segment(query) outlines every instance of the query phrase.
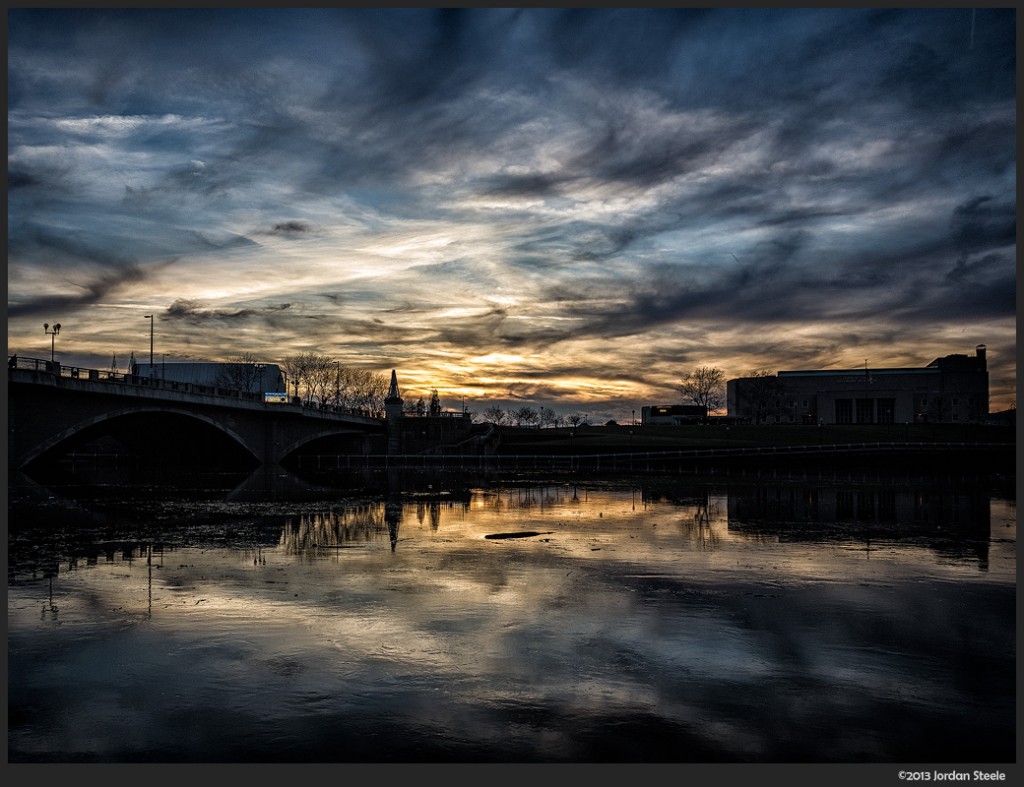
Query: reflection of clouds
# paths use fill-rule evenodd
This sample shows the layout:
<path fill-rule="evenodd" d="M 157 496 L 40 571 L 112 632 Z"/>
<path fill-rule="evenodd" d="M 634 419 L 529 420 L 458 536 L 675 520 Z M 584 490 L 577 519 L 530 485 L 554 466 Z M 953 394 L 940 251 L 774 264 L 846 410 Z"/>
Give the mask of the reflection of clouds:
<path fill-rule="evenodd" d="M 539 536 L 488 543 L 494 554 L 532 555 L 642 566 L 651 574 L 678 572 L 682 567 L 740 573 L 756 562 L 745 557 L 748 550 L 771 556 L 773 569 L 782 574 L 771 581 L 824 581 L 871 560 L 876 564 L 857 567 L 868 575 L 883 573 L 887 562 L 911 562 L 925 571 L 969 571 L 974 552 L 964 552 L 961 560 L 936 563 L 934 547 L 929 541 L 893 542 L 898 533 L 876 534 L 830 530 L 831 518 L 845 510 L 843 492 L 831 497 L 787 491 L 784 497 L 759 487 L 757 497 L 742 489 L 730 493 L 700 491 L 668 496 L 639 489 L 628 492 L 561 484 L 498 490 L 475 489 L 468 502 L 435 499 L 406 502 L 398 513 L 401 539 L 398 550 L 480 539 L 495 532 L 536 531 Z M 371 503 L 306 514 L 290 519 L 282 530 L 280 542 L 288 551 L 315 560 L 324 556 L 317 551 L 378 543 L 390 537 L 384 503 Z M 972 496 L 964 495 L 924 503 L 919 501 L 908 516 L 933 525 L 977 508 Z M 858 491 L 849 506 L 850 516 L 867 511 L 871 517 L 890 517 L 891 491 L 878 495 L 866 488 Z M 749 513 L 756 512 L 765 524 L 750 527 Z M 905 493 L 899 493 L 893 512 L 901 512 Z M 737 510 L 744 512 L 743 520 L 735 521 Z M 843 561 L 844 569 L 836 571 L 836 560 Z M 1015 536 L 1015 510 L 1011 515 Z"/>
<path fill-rule="evenodd" d="M 555 485 L 543 488 L 473 492 L 468 504 L 417 500 L 402 506 L 398 559 L 384 576 L 395 591 L 415 597 L 430 610 L 443 619 L 453 605 L 466 615 L 471 608 L 531 609 L 555 598 L 562 604 L 576 595 L 581 577 L 600 586 L 610 575 L 686 580 L 702 587 L 714 584 L 718 577 L 747 578 L 770 587 L 851 581 L 884 582 L 909 571 L 925 576 L 972 577 L 978 573 L 968 554 L 959 560 L 938 558 L 930 541 L 836 536 L 818 542 L 810 530 L 802 540 L 782 541 L 778 532 L 729 528 L 730 495 L 722 494 L 687 496 L 678 501 L 632 492 Z M 266 545 L 255 556 L 251 550 L 196 555 L 203 563 L 216 555 L 217 580 L 212 587 L 237 585 L 231 603 L 236 605 L 256 571 L 264 571 L 275 581 L 264 588 L 269 597 L 289 594 L 284 579 L 295 557 L 324 572 L 323 590 L 345 591 L 345 575 L 332 575 L 327 566 L 379 565 L 380 549 L 391 539 L 383 501 L 290 515 L 283 523 L 277 549 Z M 986 581 L 1012 581 L 1015 556 L 1015 507 L 1007 501 L 993 501 L 993 544 Z M 209 584 L 210 571 L 188 565 L 171 546 L 170 557 L 161 557 L 156 581 L 176 596 L 188 595 Z M 92 566 L 109 569 L 97 591 L 118 593 L 120 580 L 139 576 L 146 563 L 129 550 Z M 58 582 L 79 581 L 87 567 L 79 560 L 58 572 Z M 483 535 L 533 529 L 541 536 L 485 542 Z M 201 603 L 211 610 L 216 592 Z M 529 586 L 521 584 L 526 573 L 532 578 Z M 345 546 L 364 547 L 353 553 Z"/>
<path fill-rule="evenodd" d="M 461 737 L 501 747 L 515 740 L 526 757 L 564 758 L 596 731 L 641 729 L 668 728 L 683 752 L 725 752 L 750 759 L 808 750 L 808 728 L 830 743 L 830 759 L 884 757 L 923 718 L 951 719 L 962 707 L 992 708 L 1000 725 L 1007 705 L 993 687 L 1012 656 L 1013 543 L 1005 542 L 1006 560 L 965 594 L 964 582 L 979 578 L 974 566 L 939 561 L 926 544 L 889 544 L 870 555 L 845 549 L 846 544 L 811 540 L 795 543 L 729 531 L 727 494 L 680 493 L 680 501 L 613 490 L 554 486 L 543 489 L 475 492 L 466 506 L 414 499 L 402 505 L 401 544 L 392 553 L 382 501 L 282 516 L 281 539 L 258 546 L 165 548 L 153 573 L 135 551 L 119 549 L 55 575 L 52 596 L 40 581 L 9 585 L 9 622 L 15 644 L 36 633 L 54 635 L 52 608 L 78 642 L 111 639 L 110 632 L 145 619 L 161 655 L 121 656 L 136 674 L 152 675 L 168 696 L 210 703 L 228 694 L 237 718 L 272 719 L 278 741 L 315 726 L 362 724 L 374 713 L 412 736 Z M 482 534 L 523 529 L 553 532 L 549 537 L 489 542 Z M 82 670 L 91 651 L 62 648 L 62 675 Z M 994 532 L 1016 509 L 995 502 Z M 955 671 L 964 663 L 983 666 L 981 678 Z M 359 545 L 358 549 L 323 549 L 324 544 Z M 143 618 L 150 592 L 153 616 Z M 257 684 L 266 670 L 272 684 Z"/>

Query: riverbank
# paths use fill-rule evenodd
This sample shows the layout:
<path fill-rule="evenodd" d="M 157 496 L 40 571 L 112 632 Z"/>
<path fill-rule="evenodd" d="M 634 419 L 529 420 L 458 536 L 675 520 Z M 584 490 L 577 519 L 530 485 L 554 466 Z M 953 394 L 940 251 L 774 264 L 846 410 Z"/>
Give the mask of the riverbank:
<path fill-rule="evenodd" d="M 542 429 L 530 428 L 497 427 L 497 453 L 501 455 L 631 453 L 708 449 L 752 449 L 861 444 L 997 444 L 1016 446 L 1016 432 L 1012 427 L 972 424 L 894 424 L 890 425 L 823 425 L 819 426 L 785 425 L 698 425 L 676 426 L 652 425 L 584 426 Z"/>

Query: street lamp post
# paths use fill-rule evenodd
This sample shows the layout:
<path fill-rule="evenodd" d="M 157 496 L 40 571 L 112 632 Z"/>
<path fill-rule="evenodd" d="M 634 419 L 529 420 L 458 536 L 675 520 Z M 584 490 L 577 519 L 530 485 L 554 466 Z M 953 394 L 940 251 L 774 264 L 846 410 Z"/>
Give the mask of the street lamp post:
<path fill-rule="evenodd" d="M 150 331 L 150 377 L 153 373 L 154 361 L 154 315 L 145 315 L 145 318 L 150 320 L 151 324 Z"/>
<path fill-rule="evenodd" d="M 59 323 L 54 324 L 51 331 L 49 323 L 44 323 L 44 333 L 51 336 L 51 363 L 55 362 L 55 336 L 60 332 L 61 324 Z"/>

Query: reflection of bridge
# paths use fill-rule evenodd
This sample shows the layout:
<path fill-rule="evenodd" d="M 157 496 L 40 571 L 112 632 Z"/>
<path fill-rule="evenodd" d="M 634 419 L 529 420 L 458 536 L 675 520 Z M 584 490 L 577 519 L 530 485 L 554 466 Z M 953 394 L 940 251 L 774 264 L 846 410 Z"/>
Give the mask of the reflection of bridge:
<path fill-rule="evenodd" d="M 220 452 L 256 466 L 274 466 L 293 453 L 314 444 L 332 446 L 330 450 L 359 453 L 384 444 L 385 420 L 350 411 L 305 406 L 297 402 L 266 403 L 262 394 L 66 366 L 37 359 L 10 359 L 8 375 L 8 437 L 9 467 L 19 470 L 37 461 L 57 457 L 86 444 L 110 439 L 146 455 L 159 456 L 170 450 L 185 461 L 200 461 L 206 452 Z"/>

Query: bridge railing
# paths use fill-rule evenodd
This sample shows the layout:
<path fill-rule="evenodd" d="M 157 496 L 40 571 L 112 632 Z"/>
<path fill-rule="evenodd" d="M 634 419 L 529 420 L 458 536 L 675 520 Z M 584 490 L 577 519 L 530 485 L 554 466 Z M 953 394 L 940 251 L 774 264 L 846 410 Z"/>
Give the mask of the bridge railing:
<path fill-rule="evenodd" d="M 103 370 L 64 365 L 55 361 L 9 355 L 7 368 L 47 373 L 63 378 L 128 386 L 227 398 L 264 404 L 264 392 L 244 391 L 227 387 L 186 382 L 143 376 L 112 370 Z M 292 406 L 301 408 L 306 412 L 327 413 L 374 417 L 369 411 L 357 408 L 347 408 L 303 400 L 296 396 L 286 402 L 269 405 L 275 408 Z"/>
<path fill-rule="evenodd" d="M 8 358 L 8 369 L 20 369 L 53 374 L 61 377 L 77 379 L 122 382 L 129 382 L 130 374 L 108 370 L 101 370 L 62 365 L 58 362 L 41 359 L 20 357 L 15 355 Z"/>

